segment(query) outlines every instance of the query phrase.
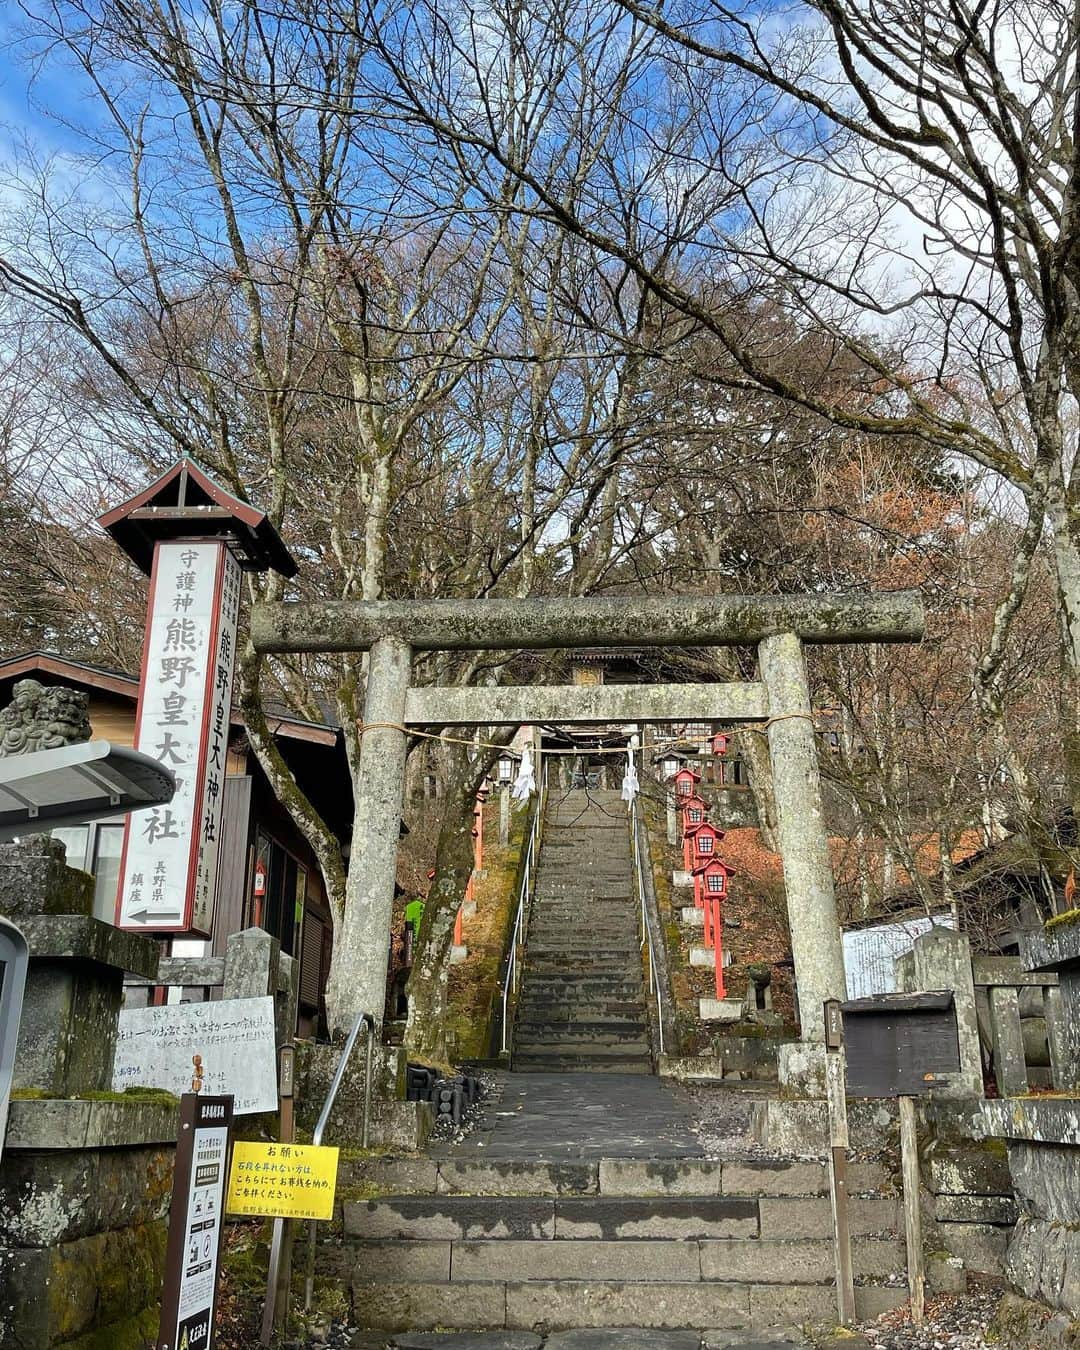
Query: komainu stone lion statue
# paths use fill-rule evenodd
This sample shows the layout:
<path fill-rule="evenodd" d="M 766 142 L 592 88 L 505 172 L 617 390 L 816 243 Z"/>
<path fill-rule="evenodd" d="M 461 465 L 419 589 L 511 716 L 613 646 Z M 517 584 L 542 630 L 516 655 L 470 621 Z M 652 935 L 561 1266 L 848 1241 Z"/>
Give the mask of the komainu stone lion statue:
<path fill-rule="evenodd" d="M 88 717 L 88 694 L 62 686 L 45 686 L 33 679 L 24 679 L 14 684 L 11 702 L 0 711 L 0 758 L 79 743 L 90 739 L 91 729 Z"/>

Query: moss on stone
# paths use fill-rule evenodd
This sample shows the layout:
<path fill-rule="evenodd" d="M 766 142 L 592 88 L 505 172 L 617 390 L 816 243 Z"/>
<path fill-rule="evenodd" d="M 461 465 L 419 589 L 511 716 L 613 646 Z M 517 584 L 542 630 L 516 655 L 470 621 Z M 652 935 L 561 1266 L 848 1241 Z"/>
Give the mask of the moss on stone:
<path fill-rule="evenodd" d="M 145 1309 L 134 1316 L 95 1330 L 65 1344 L 62 1350 L 145 1350 L 156 1342 L 159 1325 L 159 1310 L 155 1307 Z"/>
<path fill-rule="evenodd" d="M 1044 926 L 1046 930 L 1050 930 L 1054 928 L 1067 926 L 1080 922 L 1080 908 L 1074 908 L 1054 916 L 1047 920 Z"/>

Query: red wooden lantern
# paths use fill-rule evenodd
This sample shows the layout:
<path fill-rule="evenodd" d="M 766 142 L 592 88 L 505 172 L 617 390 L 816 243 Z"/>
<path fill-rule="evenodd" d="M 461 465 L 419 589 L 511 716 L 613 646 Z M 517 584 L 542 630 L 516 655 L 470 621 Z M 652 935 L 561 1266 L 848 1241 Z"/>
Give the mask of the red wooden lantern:
<path fill-rule="evenodd" d="M 692 793 L 679 799 L 678 804 L 681 811 L 681 822 L 683 834 L 688 829 L 704 822 L 708 818 L 709 807 L 705 800 L 696 793 Z"/>
<path fill-rule="evenodd" d="M 714 961 L 716 996 L 719 1000 L 725 997 L 725 988 L 723 972 L 723 944 L 722 940 L 723 924 L 723 903 L 728 893 L 729 881 L 734 871 L 715 856 L 694 870 L 695 900 L 704 909 L 704 944 L 714 950 Z"/>
<path fill-rule="evenodd" d="M 721 756 L 727 753 L 730 737 L 728 733 L 724 732 L 716 732 L 711 739 L 711 751 L 714 756 Z"/>
<path fill-rule="evenodd" d="M 689 767 L 683 767 L 674 776 L 675 794 L 680 798 L 691 795 L 695 790 L 697 785 L 701 780 L 701 775 Z"/>
<path fill-rule="evenodd" d="M 715 856 L 718 851 L 718 846 L 724 838 L 724 832 L 705 820 L 691 832 L 692 856 L 692 865 L 695 869 Z"/>
<path fill-rule="evenodd" d="M 727 896 L 729 878 L 733 875 L 733 870 L 716 855 L 699 863 L 693 870 L 695 894 L 695 902 L 700 908 L 710 899 L 723 899 Z M 710 941 L 705 945 L 712 945 Z"/>

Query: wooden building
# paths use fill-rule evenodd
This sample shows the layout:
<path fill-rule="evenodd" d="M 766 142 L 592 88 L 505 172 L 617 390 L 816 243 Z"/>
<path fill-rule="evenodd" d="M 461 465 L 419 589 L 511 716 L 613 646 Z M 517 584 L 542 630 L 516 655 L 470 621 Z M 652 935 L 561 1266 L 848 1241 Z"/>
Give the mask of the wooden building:
<path fill-rule="evenodd" d="M 278 799 L 249 746 L 240 714 L 234 707 L 231 721 L 224 805 L 221 859 L 217 882 L 213 933 L 209 943 L 174 938 L 177 954 L 223 954 L 226 936 L 254 924 L 274 934 L 285 952 L 300 959 L 300 1003 L 298 1030 L 301 1035 L 317 1034 L 323 1018 L 322 998 L 329 967 L 332 937 L 330 910 L 316 857 Z M 0 707 L 9 703 L 15 682 L 28 678 L 85 692 L 89 698 L 89 717 L 94 738 L 130 746 L 134 736 L 139 683 L 136 676 L 42 652 L 30 652 L 0 661 Z M 351 784 L 340 727 L 301 720 L 282 711 L 271 716 L 271 726 L 281 753 L 301 787 L 347 849 L 353 821 Z M 114 922 L 123 830 L 123 817 L 56 831 L 67 847 L 69 864 L 90 872 L 95 878 L 95 915 L 106 922 Z M 201 990 L 184 990 L 184 999 L 200 999 Z"/>

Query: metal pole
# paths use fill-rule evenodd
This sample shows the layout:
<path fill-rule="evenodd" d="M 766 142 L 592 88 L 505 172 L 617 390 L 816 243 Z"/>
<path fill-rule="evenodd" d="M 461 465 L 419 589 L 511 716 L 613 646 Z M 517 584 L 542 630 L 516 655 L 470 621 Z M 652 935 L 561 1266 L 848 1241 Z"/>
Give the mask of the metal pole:
<path fill-rule="evenodd" d="M 777 830 L 782 858 L 803 1041 L 823 1042 L 822 1011 L 825 1001 L 845 997 L 844 961 L 825 823 L 808 682 L 801 641 L 793 632 L 765 638 L 758 646 L 761 673 L 768 690 L 770 719 L 767 731 L 777 811 Z"/>

